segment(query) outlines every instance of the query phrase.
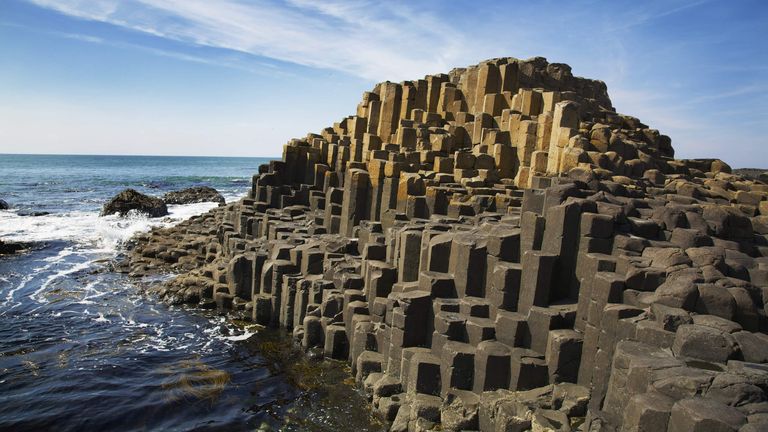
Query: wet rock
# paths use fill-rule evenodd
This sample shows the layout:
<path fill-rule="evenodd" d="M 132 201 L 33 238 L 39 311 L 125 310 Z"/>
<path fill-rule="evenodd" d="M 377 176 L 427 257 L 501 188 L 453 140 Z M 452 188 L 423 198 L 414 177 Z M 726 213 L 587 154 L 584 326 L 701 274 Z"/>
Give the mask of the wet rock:
<path fill-rule="evenodd" d="M 101 216 L 116 214 L 123 216 L 127 215 L 131 211 L 133 211 L 144 214 L 150 217 L 159 217 L 168 215 L 168 211 L 165 202 L 158 198 L 145 195 L 140 193 L 133 189 L 126 189 L 119 193 L 103 206 Z"/>
<path fill-rule="evenodd" d="M 44 211 L 21 211 L 17 213 L 20 216 L 36 217 L 45 216 L 50 214 L 50 212 Z"/>
<path fill-rule="evenodd" d="M 0 210 L 8 210 L 10 207 L 8 203 L 4 200 L 0 199 Z"/>
<path fill-rule="evenodd" d="M 196 186 L 180 190 L 169 192 L 164 195 L 161 199 L 167 204 L 186 204 L 206 202 L 215 202 L 221 205 L 225 204 L 225 199 L 216 189 L 206 186 Z"/>
<path fill-rule="evenodd" d="M 31 245 L 27 243 L 17 242 L 7 242 L 0 239 L 0 255 L 9 255 L 17 253 L 24 250 L 28 249 Z"/>

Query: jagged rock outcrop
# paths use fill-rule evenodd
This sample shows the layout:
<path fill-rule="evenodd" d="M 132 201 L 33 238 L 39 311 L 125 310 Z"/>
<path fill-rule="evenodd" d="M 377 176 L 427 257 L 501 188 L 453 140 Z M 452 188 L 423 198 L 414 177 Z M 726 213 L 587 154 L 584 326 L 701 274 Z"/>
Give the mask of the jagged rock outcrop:
<path fill-rule="evenodd" d="M 215 202 L 221 205 L 225 204 L 225 199 L 216 189 L 206 186 L 197 186 L 175 191 L 169 192 L 164 195 L 162 199 L 167 204 L 186 204 L 206 202 Z"/>
<path fill-rule="evenodd" d="M 101 212 L 101 216 L 116 214 L 123 216 L 127 215 L 131 211 L 144 214 L 150 217 L 161 217 L 169 214 L 165 203 L 162 199 L 145 195 L 131 188 L 122 191 L 105 204 Z"/>
<path fill-rule="evenodd" d="M 477 430 L 636 431 L 765 430 L 768 425 L 768 220 L 768 184 L 734 175 L 726 163 L 715 159 L 675 160 L 670 138 L 631 117 L 614 112 L 603 82 L 574 77 L 567 65 L 503 58 L 415 81 L 380 84 L 365 94 L 355 114 L 316 134 L 288 142 L 282 159 L 261 167 L 246 198 L 170 229 L 157 230 L 140 240 L 131 255 L 130 271 L 137 276 L 162 267 L 185 272 L 159 290 L 166 297 L 246 314 L 258 324 L 290 328 L 298 345 L 350 363 L 355 378 L 370 396 L 374 411 L 392 423 L 392 430 Z"/>

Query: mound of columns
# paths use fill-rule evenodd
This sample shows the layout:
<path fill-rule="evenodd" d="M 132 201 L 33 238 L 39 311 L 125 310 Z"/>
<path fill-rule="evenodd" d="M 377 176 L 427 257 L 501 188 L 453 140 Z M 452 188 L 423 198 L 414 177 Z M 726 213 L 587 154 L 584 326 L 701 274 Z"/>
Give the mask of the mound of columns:
<path fill-rule="evenodd" d="M 246 198 L 170 229 L 152 231 L 132 250 L 131 271 L 138 275 L 162 266 L 185 272 L 162 288 L 162 295 L 247 315 L 258 324 L 290 329 L 298 346 L 350 364 L 356 379 L 370 396 L 374 410 L 391 423 L 392 430 L 571 431 L 755 431 L 768 429 L 768 308 L 768 185 L 731 174 L 728 165 L 716 159 L 675 160 L 670 140 L 634 118 L 614 113 L 602 82 L 572 77 L 569 67 L 537 60 L 498 59 L 413 82 L 381 84 L 364 96 L 355 116 L 285 146 L 283 159 L 261 167 Z"/>

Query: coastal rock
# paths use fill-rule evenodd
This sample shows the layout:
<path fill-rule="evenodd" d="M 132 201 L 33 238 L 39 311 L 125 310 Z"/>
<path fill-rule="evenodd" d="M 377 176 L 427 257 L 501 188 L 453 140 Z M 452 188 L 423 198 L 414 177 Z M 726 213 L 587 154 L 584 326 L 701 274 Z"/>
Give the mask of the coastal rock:
<path fill-rule="evenodd" d="M 221 205 L 225 204 L 225 199 L 216 189 L 206 186 L 196 186 L 180 190 L 169 192 L 164 195 L 162 199 L 166 204 L 187 204 L 205 202 L 215 202 Z"/>
<path fill-rule="evenodd" d="M 7 210 L 10 208 L 9 204 L 5 201 L 1 199 L 0 200 L 0 210 Z"/>
<path fill-rule="evenodd" d="M 36 217 L 45 216 L 50 214 L 50 212 L 44 211 L 21 211 L 17 213 L 20 216 Z"/>
<path fill-rule="evenodd" d="M 739 168 L 733 170 L 733 173 L 741 176 L 748 179 L 753 180 L 758 180 L 768 184 L 768 170 L 764 169 L 754 168 Z"/>
<path fill-rule="evenodd" d="M 768 234 L 759 216 L 768 211 L 768 185 L 742 177 L 718 159 L 675 159 L 670 137 L 613 108 L 604 83 L 573 76 L 568 66 L 537 59 L 500 58 L 412 81 L 381 83 L 365 94 L 353 114 L 316 133 L 287 142 L 282 159 L 260 166 L 246 197 L 170 228 L 156 229 L 138 241 L 130 254 L 129 273 L 138 276 L 161 270 L 180 273 L 156 291 L 167 299 L 204 304 L 266 326 L 286 328 L 304 350 L 348 361 L 355 380 L 372 393 L 372 402 L 396 430 L 676 430 L 761 430 L 758 415 L 768 410 L 768 355 L 763 347 L 768 320 Z"/>
<path fill-rule="evenodd" d="M 25 243 L 17 242 L 6 242 L 0 239 L 0 255 L 9 255 L 17 253 L 24 250 L 28 249 L 30 245 Z"/>
<path fill-rule="evenodd" d="M 126 189 L 119 193 L 104 205 L 101 216 L 116 214 L 124 216 L 131 211 L 135 211 L 153 217 L 159 217 L 168 215 L 168 211 L 165 203 L 162 199 L 145 195 L 133 189 Z"/>

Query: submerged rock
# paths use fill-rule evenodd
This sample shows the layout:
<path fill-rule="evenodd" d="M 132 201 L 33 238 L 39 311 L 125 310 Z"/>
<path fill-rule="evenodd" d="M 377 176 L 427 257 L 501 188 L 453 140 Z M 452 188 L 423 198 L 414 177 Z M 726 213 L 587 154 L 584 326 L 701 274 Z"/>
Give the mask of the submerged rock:
<path fill-rule="evenodd" d="M 50 212 L 44 211 L 22 211 L 17 214 L 20 216 L 25 216 L 34 217 L 45 216 L 50 214 Z"/>
<path fill-rule="evenodd" d="M 197 186 L 167 193 L 163 197 L 163 201 L 167 204 L 186 204 L 206 202 L 215 202 L 221 205 L 225 204 L 225 199 L 216 189 L 206 186 Z"/>
<path fill-rule="evenodd" d="M 142 194 L 133 189 L 127 189 L 115 195 L 108 203 L 104 205 L 101 216 L 116 214 L 124 216 L 129 212 L 133 210 L 147 215 L 150 217 L 158 217 L 168 215 L 166 204 L 162 199 Z"/>

